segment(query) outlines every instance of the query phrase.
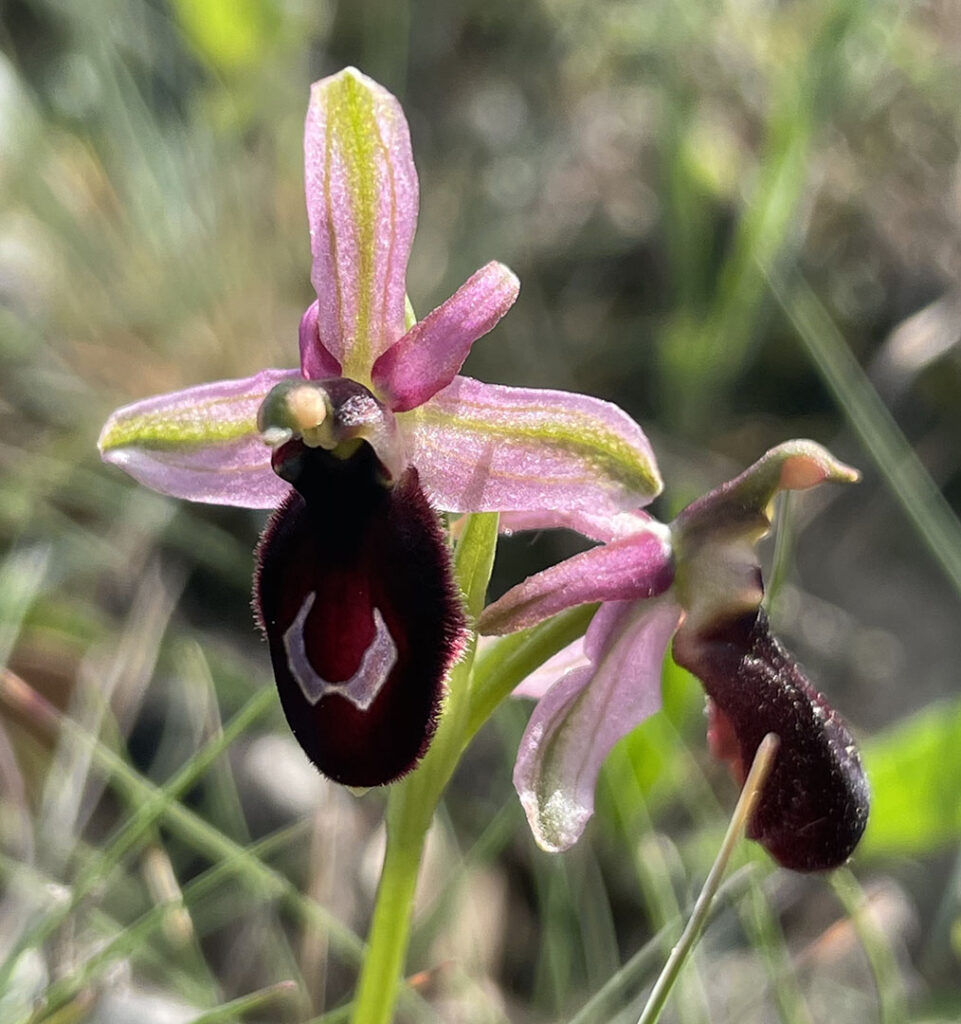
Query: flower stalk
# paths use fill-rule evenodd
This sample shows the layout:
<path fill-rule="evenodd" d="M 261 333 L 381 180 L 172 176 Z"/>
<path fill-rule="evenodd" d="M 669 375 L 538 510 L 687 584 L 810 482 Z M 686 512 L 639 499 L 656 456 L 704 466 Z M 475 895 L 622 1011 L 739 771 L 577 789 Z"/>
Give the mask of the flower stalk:
<path fill-rule="evenodd" d="M 410 782 L 402 782 L 393 787 L 388 802 L 386 851 L 368 938 L 368 945 L 357 987 L 351 1018 L 353 1024 L 388 1024 L 392 1019 L 409 940 L 416 887 L 427 830 L 433 815 L 434 807 L 427 813 L 410 798 Z"/>
<path fill-rule="evenodd" d="M 409 940 L 417 879 L 425 840 L 437 806 L 467 742 L 466 732 L 470 713 L 470 691 L 476 636 L 472 631 L 463 656 L 450 673 L 447 696 L 433 743 L 417 770 L 390 789 L 386 818 L 387 844 L 368 941 L 368 948 L 358 985 L 351 1019 L 357 1024 L 386 1024 L 391 1021 Z M 470 621 L 475 621 L 483 607 L 496 549 L 498 515 L 489 513 L 468 516 L 454 553 L 454 573 Z"/>

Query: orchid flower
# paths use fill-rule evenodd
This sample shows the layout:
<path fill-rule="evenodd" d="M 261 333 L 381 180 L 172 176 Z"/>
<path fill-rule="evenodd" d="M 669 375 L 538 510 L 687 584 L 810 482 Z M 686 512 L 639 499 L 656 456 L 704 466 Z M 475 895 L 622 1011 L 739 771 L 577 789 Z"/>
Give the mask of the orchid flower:
<path fill-rule="evenodd" d="M 404 113 L 393 95 L 352 68 L 313 85 L 305 129 L 306 194 L 316 299 L 299 324 L 300 370 L 266 369 L 247 379 L 216 382 L 141 401 L 113 413 L 99 438 L 102 456 L 151 488 L 180 498 L 274 510 L 258 549 L 253 604 L 266 636 L 282 704 L 292 730 L 312 761 L 332 779 L 360 787 L 388 782 L 406 773 L 426 750 L 437 720 L 445 676 L 463 645 L 465 622 L 437 512 L 568 509 L 615 514 L 650 498 L 661 487 L 650 445 L 633 421 L 611 404 L 578 395 L 489 385 L 457 374 L 474 341 L 492 329 L 518 296 L 518 279 L 495 261 L 476 272 L 451 298 L 416 323 L 406 302 L 406 270 L 417 218 L 418 185 Z"/>
<path fill-rule="evenodd" d="M 825 481 L 855 481 L 858 475 L 812 441 L 790 441 L 770 451 L 744 473 L 686 507 L 669 527 L 638 511 L 605 516 L 574 511 L 546 516 L 535 513 L 503 517 L 503 525 L 516 529 L 566 525 L 604 543 L 525 580 L 487 608 L 478 623 L 482 633 L 503 634 L 531 626 L 563 609 L 590 602 L 602 602 L 584 637 L 545 662 L 519 689 L 519 694 L 539 698 L 521 742 L 513 779 L 537 842 L 548 851 L 562 851 L 577 841 L 593 811 L 595 786 L 601 765 L 614 743 L 659 708 L 662 661 L 673 636 L 673 658 L 700 679 L 708 695 L 708 741 L 713 754 L 726 760 L 741 785 L 764 735 L 775 732 L 780 741 L 777 758 L 748 826 L 748 835 L 762 843 L 780 864 L 798 870 L 821 870 L 841 864 L 853 852 L 867 822 L 869 794 L 858 752 L 847 726 L 816 690 L 772 633 L 762 605 L 763 587 L 754 545 L 771 527 L 770 508 L 778 491 L 807 489 Z"/>

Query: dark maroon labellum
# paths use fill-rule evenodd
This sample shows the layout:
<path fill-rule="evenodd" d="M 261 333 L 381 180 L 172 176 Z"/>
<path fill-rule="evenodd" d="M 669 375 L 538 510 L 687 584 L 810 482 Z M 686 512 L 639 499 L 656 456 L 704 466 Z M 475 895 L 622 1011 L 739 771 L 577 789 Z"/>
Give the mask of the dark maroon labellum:
<path fill-rule="evenodd" d="M 445 673 L 456 655 L 463 628 L 463 618 L 439 521 L 419 486 L 417 471 L 411 467 L 393 484 L 388 483 L 373 450 L 365 442 L 346 460 L 292 439 L 275 452 L 274 467 L 297 488 L 268 522 L 259 546 L 253 604 L 266 634 L 282 706 L 294 735 L 317 768 L 335 781 L 360 788 L 388 783 L 410 770 L 425 752 L 435 729 Z"/>
<path fill-rule="evenodd" d="M 825 870 L 839 866 L 851 855 L 865 829 L 869 807 L 869 790 L 856 745 L 845 723 L 810 683 L 770 631 L 766 615 L 761 609 L 698 632 L 679 630 L 672 647 L 676 661 L 700 678 L 710 699 L 709 739 L 714 753 L 728 761 L 741 785 L 764 735 L 774 732 L 780 741 L 772 769 L 747 828 L 747 835 L 761 843 L 782 866 L 799 871 Z"/>

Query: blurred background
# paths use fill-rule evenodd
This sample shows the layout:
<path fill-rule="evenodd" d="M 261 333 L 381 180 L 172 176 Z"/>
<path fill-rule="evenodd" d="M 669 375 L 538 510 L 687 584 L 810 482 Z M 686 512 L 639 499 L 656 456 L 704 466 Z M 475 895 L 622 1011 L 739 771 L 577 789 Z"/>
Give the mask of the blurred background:
<path fill-rule="evenodd" d="M 646 427 L 667 483 L 654 511 L 665 517 L 788 437 L 811 436 L 865 473 L 860 486 L 805 494 L 783 509 L 769 598 L 777 629 L 861 738 L 874 790 L 874 818 L 851 868 L 829 878 L 788 875 L 748 844 L 664 1019 L 687 1022 L 948 1022 L 961 1018 L 961 649 L 961 161 L 961 8 L 952 1 L 837 0 L 528 0 L 4 0 L 0 5 L 0 715 L 0 1021 L 19 1022 L 337 1021 L 352 989 L 383 847 L 381 791 L 358 798 L 316 777 L 285 728 L 249 608 L 251 556 L 263 515 L 165 500 L 99 463 L 94 442 L 114 406 L 164 390 L 296 363 L 298 317 L 311 299 L 300 146 L 309 82 L 353 63 L 391 89 L 406 107 L 421 184 L 421 213 L 408 290 L 422 316 L 489 258 L 509 263 L 523 281 L 518 306 L 472 354 L 466 372 L 492 382 L 582 390 L 619 403 Z M 599 812 L 579 846 L 557 858 L 535 849 L 509 778 L 527 706 L 504 706 L 470 751 L 431 837 L 408 968 L 417 979 L 403 1019 L 454 1022 L 633 1021 L 717 850 L 737 790 L 707 754 L 699 686 L 667 666 L 664 711 L 617 747 L 600 782 Z M 578 547 L 573 536 L 520 536 L 504 541 L 492 585 L 497 591 Z"/>

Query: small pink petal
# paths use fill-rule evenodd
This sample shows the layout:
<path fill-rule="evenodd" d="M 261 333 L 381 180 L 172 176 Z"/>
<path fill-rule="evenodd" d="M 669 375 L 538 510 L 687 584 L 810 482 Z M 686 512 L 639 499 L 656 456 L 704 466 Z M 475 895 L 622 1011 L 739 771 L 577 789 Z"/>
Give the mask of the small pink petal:
<path fill-rule="evenodd" d="M 105 424 L 98 443 L 103 460 L 120 467 L 143 484 L 162 493 L 191 500 L 253 508 L 275 508 L 291 489 L 270 468 L 270 450 L 263 442 L 257 428 L 257 411 L 262 401 L 277 383 L 300 376 L 298 370 L 265 370 L 251 378 L 222 381 L 150 398 L 124 407 L 114 412 Z"/>
<path fill-rule="evenodd" d="M 303 315 L 299 328 L 299 342 L 302 374 L 305 378 L 318 380 L 341 376 L 342 369 L 338 360 L 329 352 L 320 339 L 318 325 L 318 303 L 316 299 Z"/>
<path fill-rule="evenodd" d="M 513 691 L 512 696 L 539 700 L 563 677 L 570 672 L 590 664 L 584 650 L 584 638 L 581 637 L 544 662 L 541 666 L 524 679 Z"/>
<path fill-rule="evenodd" d="M 406 268 L 417 218 L 418 184 L 411 151 L 408 127 L 399 103 L 390 93 L 352 67 L 313 84 L 305 131 L 305 181 L 313 263 L 311 278 L 318 297 L 319 338 L 342 367 L 345 375 L 366 384 L 375 359 L 404 333 Z"/>
<path fill-rule="evenodd" d="M 449 386 L 421 406 L 399 417 L 409 437 L 412 461 L 418 468 L 424 485 L 436 506 L 449 512 L 504 511 L 561 508 L 606 516 L 647 504 L 660 490 L 661 482 L 652 448 L 638 425 L 615 405 L 582 395 L 557 391 L 513 388 L 483 383 L 458 375 Z"/>
<path fill-rule="evenodd" d="M 452 381 L 466 358 L 474 341 L 488 333 L 512 306 L 519 291 L 519 280 L 506 266 L 492 261 L 479 270 L 449 299 L 412 327 L 410 331 L 379 357 L 373 367 L 372 378 L 375 389 L 395 412 L 407 411 L 422 404 Z"/>
<path fill-rule="evenodd" d="M 576 555 L 526 579 L 485 609 L 478 622 L 479 631 L 485 634 L 501 635 L 529 627 L 567 608 L 595 601 L 618 601 L 652 597 L 664 592 L 673 582 L 674 574 L 669 531 L 665 526 L 652 520 L 644 531 Z"/>
<path fill-rule="evenodd" d="M 678 623 L 681 611 L 671 599 L 665 598 L 647 602 L 618 602 L 603 606 L 591 622 L 584 644 L 593 657 L 593 666 L 574 669 L 553 686 L 535 708 L 520 744 L 513 780 L 537 843 L 550 853 L 569 849 L 580 837 L 594 810 L 594 791 L 601 766 L 614 744 L 660 707 L 661 668 L 667 644 Z"/>

